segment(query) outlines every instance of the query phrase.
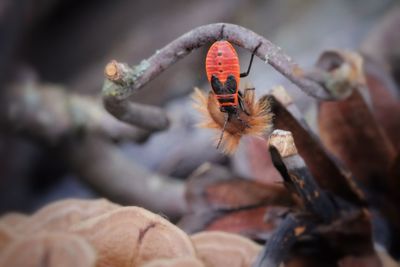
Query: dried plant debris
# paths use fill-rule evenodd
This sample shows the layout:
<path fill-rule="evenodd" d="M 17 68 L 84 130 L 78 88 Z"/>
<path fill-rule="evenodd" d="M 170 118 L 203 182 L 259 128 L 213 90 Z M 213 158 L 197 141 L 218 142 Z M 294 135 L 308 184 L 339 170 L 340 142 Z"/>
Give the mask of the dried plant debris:
<path fill-rule="evenodd" d="M 241 109 L 238 109 L 238 117 L 232 116 L 231 117 L 226 124 L 224 134 L 222 137 L 222 148 L 223 152 L 230 154 L 234 153 L 241 139 L 245 135 L 252 135 L 264 137 L 272 130 L 272 114 L 270 111 L 270 104 L 266 98 L 262 98 L 256 102 L 255 97 L 255 93 L 253 88 L 248 88 L 244 90 L 243 99 L 245 111 Z M 208 93 L 208 96 L 196 87 L 193 96 L 195 103 L 194 107 L 203 115 L 203 120 L 199 125 L 200 127 L 218 130 L 218 135 L 216 135 L 216 143 L 218 143 L 220 134 L 224 127 L 226 113 L 221 112 L 217 101 L 213 92 Z"/>
<path fill-rule="evenodd" d="M 257 181 L 242 178 L 219 166 L 208 164 L 204 164 L 197 169 L 188 180 L 186 196 L 188 204 L 188 211 L 178 224 L 186 231 L 192 233 L 203 230 L 217 230 L 241 234 L 254 239 L 265 239 L 279 222 L 281 214 L 285 212 L 287 206 L 295 206 L 294 201 L 291 196 L 282 184 L 264 184 Z M 265 222 L 264 217 L 269 214 L 269 220 Z"/>

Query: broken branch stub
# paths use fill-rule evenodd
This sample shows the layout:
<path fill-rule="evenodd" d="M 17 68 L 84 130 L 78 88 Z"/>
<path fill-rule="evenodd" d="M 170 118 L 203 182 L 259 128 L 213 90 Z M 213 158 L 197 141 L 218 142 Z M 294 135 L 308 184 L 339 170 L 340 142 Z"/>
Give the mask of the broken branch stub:
<path fill-rule="evenodd" d="M 292 134 L 290 132 L 281 130 L 275 130 L 271 135 L 269 141 L 269 147 L 274 165 L 281 174 L 289 190 L 293 190 L 302 200 L 304 205 L 305 211 L 309 212 L 317 218 L 322 219 L 323 222 L 328 222 L 337 216 L 337 211 L 332 202 L 324 192 L 319 187 L 305 164 L 304 160 L 298 155 Z"/>
<path fill-rule="evenodd" d="M 303 210 L 296 213 L 288 214 L 273 234 L 266 244 L 263 250 L 260 254 L 254 266 L 257 267 L 269 267 L 278 266 L 286 257 L 293 244 L 297 241 L 299 237 L 313 229 L 318 222 L 324 223 L 328 223 L 338 216 L 338 211 L 329 197 L 319 188 L 303 160 L 298 154 L 291 132 L 280 130 L 274 130 L 269 139 L 269 148 L 273 163 L 284 179 L 286 187 L 294 193 L 299 196 L 303 203 Z"/>

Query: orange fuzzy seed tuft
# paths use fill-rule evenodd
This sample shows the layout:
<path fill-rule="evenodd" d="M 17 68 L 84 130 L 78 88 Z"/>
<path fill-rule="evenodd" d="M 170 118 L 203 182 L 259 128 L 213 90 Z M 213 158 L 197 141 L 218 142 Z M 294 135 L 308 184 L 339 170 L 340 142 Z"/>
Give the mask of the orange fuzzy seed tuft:
<path fill-rule="evenodd" d="M 249 115 L 242 111 L 239 111 L 239 116 L 243 123 L 233 116 L 226 126 L 221 145 L 223 153 L 230 154 L 235 152 L 243 135 L 265 136 L 272 130 L 272 115 L 269 102 L 267 98 L 262 98 L 256 102 L 255 97 L 254 89 L 244 89 L 244 105 Z M 204 128 L 209 128 L 218 130 L 218 134 L 216 136 L 216 143 L 217 143 L 224 124 L 225 114 L 220 111 L 218 103 L 212 91 L 207 95 L 196 87 L 192 97 L 195 103 L 194 104 L 194 108 L 198 110 L 203 115 L 203 119 L 198 126 Z M 245 127 L 246 124 L 251 127 Z"/>

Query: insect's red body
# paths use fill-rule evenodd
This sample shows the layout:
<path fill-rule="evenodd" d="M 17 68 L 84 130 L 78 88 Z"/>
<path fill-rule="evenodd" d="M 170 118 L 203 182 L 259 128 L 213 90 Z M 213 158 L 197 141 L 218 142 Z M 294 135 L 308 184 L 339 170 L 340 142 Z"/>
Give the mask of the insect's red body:
<path fill-rule="evenodd" d="M 248 69 L 246 73 L 240 73 L 239 59 L 235 49 L 228 41 L 216 41 L 210 48 L 206 57 L 206 69 L 207 77 L 211 85 L 215 97 L 218 102 L 220 111 L 226 113 L 224 124 L 217 148 L 220 144 L 228 121 L 233 117 L 242 122 L 245 127 L 250 127 L 240 118 L 240 111 L 248 115 L 249 115 L 244 106 L 243 101 L 243 95 L 239 90 L 240 77 L 245 77 L 249 74 L 254 55 L 256 51 L 261 44 L 257 46 L 252 55 Z"/>
<path fill-rule="evenodd" d="M 230 113 L 235 112 L 239 104 L 238 94 L 238 90 L 240 78 L 240 68 L 238 56 L 235 49 L 233 47 L 228 41 L 216 41 L 210 48 L 207 54 L 206 61 L 206 69 L 207 77 L 211 84 L 216 98 L 219 103 L 222 112 Z"/>
<path fill-rule="evenodd" d="M 214 73 L 222 83 L 225 83 L 227 78 L 230 73 L 238 80 L 240 79 L 240 69 L 238 56 L 235 49 L 233 47 L 228 41 L 216 41 L 209 49 L 206 59 L 206 67 L 207 77 L 209 81 L 211 81 L 211 77 Z"/>

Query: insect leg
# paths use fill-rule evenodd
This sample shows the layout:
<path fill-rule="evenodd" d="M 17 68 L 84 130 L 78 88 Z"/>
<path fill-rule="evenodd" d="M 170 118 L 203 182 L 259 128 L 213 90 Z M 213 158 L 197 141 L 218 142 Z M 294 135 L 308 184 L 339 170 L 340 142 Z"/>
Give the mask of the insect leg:
<path fill-rule="evenodd" d="M 238 109 L 236 112 L 236 119 L 242 123 L 245 127 L 246 128 L 250 128 L 250 125 L 246 122 L 241 119 L 239 113 Z"/>
<path fill-rule="evenodd" d="M 244 103 L 244 96 L 239 90 L 238 95 L 238 100 L 240 109 L 247 115 L 250 116 L 250 113 L 248 112 Z"/>
<path fill-rule="evenodd" d="M 241 79 L 242 78 L 248 76 L 248 75 L 250 72 L 253 61 L 254 56 L 256 52 L 261 45 L 261 42 L 254 50 L 251 56 L 250 62 L 248 68 L 246 72 L 240 74 Z"/>
<path fill-rule="evenodd" d="M 248 91 L 255 91 L 255 88 L 253 87 L 251 88 L 245 88 L 244 91 L 244 97 Z"/>
<path fill-rule="evenodd" d="M 228 121 L 230 117 L 230 113 L 225 113 L 225 119 L 222 131 L 221 130 L 221 134 L 217 145 L 217 149 L 218 149 L 222 141 L 226 126 Z"/>

